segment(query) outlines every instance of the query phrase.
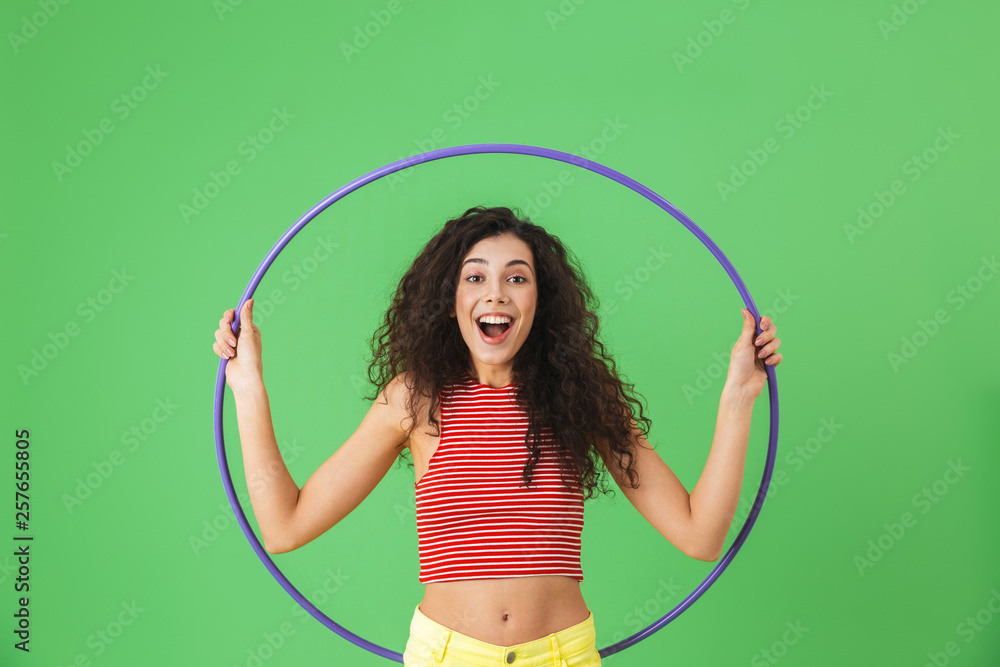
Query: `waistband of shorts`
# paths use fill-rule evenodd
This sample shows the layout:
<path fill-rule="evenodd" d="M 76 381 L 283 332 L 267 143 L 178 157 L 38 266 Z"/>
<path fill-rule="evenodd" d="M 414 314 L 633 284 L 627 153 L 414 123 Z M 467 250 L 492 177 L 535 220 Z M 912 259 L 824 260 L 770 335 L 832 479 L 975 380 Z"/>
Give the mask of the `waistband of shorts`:
<path fill-rule="evenodd" d="M 593 612 L 589 613 L 588 618 L 572 626 L 538 639 L 514 645 L 502 646 L 491 644 L 460 633 L 440 624 L 423 614 L 418 603 L 411 624 L 411 633 L 418 637 L 435 637 L 444 653 L 460 653 L 485 662 L 507 662 L 508 653 L 514 652 L 513 667 L 532 667 L 551 664 L 551 657 L 554 649 L 563 655 L 573 655 L 595 645 L 596 639 Z"/>

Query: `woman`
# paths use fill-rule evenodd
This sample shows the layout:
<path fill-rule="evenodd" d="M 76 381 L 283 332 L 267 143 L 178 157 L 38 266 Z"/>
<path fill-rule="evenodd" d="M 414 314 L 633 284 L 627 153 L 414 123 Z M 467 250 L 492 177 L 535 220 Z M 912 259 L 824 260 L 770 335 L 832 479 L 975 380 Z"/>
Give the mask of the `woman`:
<path fill-rule="evenodd" d="M 370 493 L 398 457 L 409 451 L 413 460 L 423 600 L 415 608 L 403 665 L 490 665 L 544 664 L 599 665 L 593 617 L 581 595 L 580 542 L 584 499 L 609 490 L 600 468 L 606 468 L 631 503 L 667 539 L 686 554 L 703 561 L 718 560 L 735 512 L 741 487 L 753 404 L 767 380 L 763 364 L 776 365 L 782 360 L 773 323 L 762 317 L 762 334 L 754 341 L 754 317 L 743 308 L 743 329 L 733 349 L 710 454 L 701 477 L 690 494 L 646 441 L 650 424 L 629 384 L 622 382 L 599 340 L 593 293 L 560 239 L 503 207 L 475 207 L 449 222 L 430 240 L 400 282 L 384 323 L 373 337 L 369 376 L 379 392 L 358 429 L 299 489 L 287 471 L 276 444 L 262 375 L 260 331 L 253 324 L 252 299 L 244 305 L 238 339 L 230 331 L 235 309 L 225 311 L 215 335 L 214 352 L 227 359 L 226 380 L 234 394 L 249 493 L 267 551 L 277 554 L 299 548 L 333 527 Z"/>

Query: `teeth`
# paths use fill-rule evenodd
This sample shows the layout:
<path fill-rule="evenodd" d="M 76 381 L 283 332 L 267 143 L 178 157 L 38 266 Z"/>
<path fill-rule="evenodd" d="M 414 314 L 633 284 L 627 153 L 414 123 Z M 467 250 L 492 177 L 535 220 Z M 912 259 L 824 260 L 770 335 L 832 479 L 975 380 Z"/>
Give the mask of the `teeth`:
<path fill-rule="evenodd" d="M 502 316 L 481 316 L 478 321 L 484 323 L 499 324 L 504 323 L 508 323 L 512 320 L 508 317 Z"/>

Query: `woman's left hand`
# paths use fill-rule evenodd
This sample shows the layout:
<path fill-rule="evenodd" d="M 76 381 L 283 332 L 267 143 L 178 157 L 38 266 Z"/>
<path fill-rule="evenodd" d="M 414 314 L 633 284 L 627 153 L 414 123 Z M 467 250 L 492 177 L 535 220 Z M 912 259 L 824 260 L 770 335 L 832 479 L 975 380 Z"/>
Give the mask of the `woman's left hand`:
<path fill-rule="evenodd" d="M 762 333 L 755 339 L 755 319 L 748 309 L 742 308 L 744 323 L 743 330 L 733 349 L 726 384 L 744 392 L 752 399 L 757 399 L 767 380 L 765 365 L 777 366 L 782 360 L 782 354 L 775 352 L 782 342 L 776 336 L 776 328 L 769 316 L 763 316 L 760 321 Z"/>

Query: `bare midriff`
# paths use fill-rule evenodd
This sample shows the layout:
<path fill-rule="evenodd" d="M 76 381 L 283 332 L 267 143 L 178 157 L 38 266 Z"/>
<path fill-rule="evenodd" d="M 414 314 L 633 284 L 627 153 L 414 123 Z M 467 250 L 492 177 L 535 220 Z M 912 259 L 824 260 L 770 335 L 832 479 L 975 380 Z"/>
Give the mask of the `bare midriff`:
<path fill-rule="evenodd" d="M 511 646 L 545 637 L 585 621 L 590 613 L 580 591 L 580 584 L 576 579 L 562 576 L 539 576 L 498 579 L 477 579 L 426 584 L 424 597 L 419 606 L 421 612 L 430 619 L 453 630 L 487 643 L 502 646 Z"/>

